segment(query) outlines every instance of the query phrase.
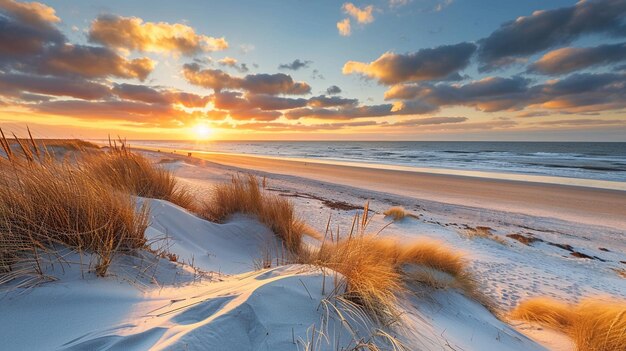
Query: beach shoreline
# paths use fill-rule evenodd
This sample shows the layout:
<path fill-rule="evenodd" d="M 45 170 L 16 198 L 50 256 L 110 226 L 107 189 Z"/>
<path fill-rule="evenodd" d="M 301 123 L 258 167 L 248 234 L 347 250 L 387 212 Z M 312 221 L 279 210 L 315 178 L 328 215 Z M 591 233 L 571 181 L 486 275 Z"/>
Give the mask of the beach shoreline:
<path fill-rule="evenodd" d="M 160 150 L 161 154 L 174 153 L 181 156 L 191 153 L 193 157 L 232 167 L 306 178 L 380 192 L 457 205 L 524 214 L 539 217 L 547 217 L 591 225 L 610 227 L 621 230 L 626 230 L 626 191 L 515 180 L 486 178 L 469 176 L 408 171 L 399 169 L 387 169 L 364 167 L 347 164 L 334 164 L 304 160 L 264 157 L 234 154 L 201 152 L 190 150 L 175 150 L 166 148 L 144 147 L 139 146 L 134 148 L 150 151 Z"/>

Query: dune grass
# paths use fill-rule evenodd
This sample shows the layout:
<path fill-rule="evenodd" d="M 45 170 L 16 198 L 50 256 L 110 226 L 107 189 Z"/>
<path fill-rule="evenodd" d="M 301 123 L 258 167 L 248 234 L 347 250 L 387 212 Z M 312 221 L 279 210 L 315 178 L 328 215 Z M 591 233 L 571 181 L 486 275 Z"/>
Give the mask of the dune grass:
<path fill-rule="evenodd" d="M 253 175 L 243 176 L 239 175 L 233 177 L 230 183 L 216 185 L 211 194 L 211 198 L 203 204 L 201 213 L 205 218 L 215 221 L 222 221 L 234 213 L 240 213 L 254 215 L 264 224 L 268 226 L 285 244 L 290 253 L 298 255 L 302 247 L 302 236 L 313 231 L 296 215 L 293 204 L 287 198 L 261 190 L 258 180 Z"/>
<path fill-rule="evenodd" d="M 492 229 L 488 227 L 483 227 L 479 226 L 475 228 L 471 228 L 467 229 L 464 233 L 467 237 L 471 239 L 475 239 L 479 238 L 491 240 L 503 245 L 507 245 L 506 240 L 492 233 Z"/>
<path fill-rule="evenodd" d="M 422 239 L 406 243 L 391 237 L 367 233 L 367 227 L 370 219 L 367 203 L 362 215 L 357 214 L 353 222 L 352 230 L 341 239 L 336 233 L 327 232 L 324 240 L 319 248 L 309 248 L 302 250 L 299 256 L 299 263 L 311 264 L 337 272 L 342 276 L 339 285 L 343 282 L 343 287 L 346 292 L 346 298 L 360 305 L 375 318 L 382 322 L 397 320 L 398 316 L 396 309 L 398 297 L 407 292 L 407 284 L 417 283 L 432 288 L 449 288 L 458 289 L 466 295 L 489 307 L 486 299 L 480 292 L 477 284 L 467 268 L 466 262 L 460 253 L 440 242 Z M 432 272 L 443 273 L 444 277 Z M 424 276 L 424 271 L 428 276 L 427 280 Z"/>
<path fill-rule="evenodd" d="M 79 162 L 80 167 L 97 179 L 114 187 L 131 194 L 149 198 L 162 199 L 176 204 L 193 212 L 197 212 L 197 204 L 195 198 L 188 189 L 180 184 L 172 172 L 153 163 L 142 155 L 130 151 L 121 140 L 121 146 L 116 145 L 110 148 L 108 152 L 90 153 L 81 158 Z"/>
<path fill-rule="evenodd" d="M 534 298 L 521 303 L 511 312 L 510 317 L 514 319 L 535 322 L 546 327 L 561 331 L 571 337 L 579 351 L 616 351 L 623 350 L 626 343 L 626 301 L 617 301 L 609 299 L 604 300 L 596 299 L 586 299 L 575 305 L 566 304 L 552 299 L 544 298 Z"/>
<path fill-rule="evenodd" d="M 101 180 L 103 175 L 87 171 L 83 163 L 53 158 L 46 148 L 31 138 L 8 140 L 0 130 L 0 144 L 5 158 L 0 158 L 0 273 L 6 273 L 0 284 L 20 275 L 14 269 L 15 265 L 33 265 L 35 273 L 44 274 L 41 261 L 42 254 L 53 258 L 59 245 L 80 252 L 88 252 L 96 255 L 95 271 L 97 275 L 105 275 L 115 253 L 128 251 L 144 247 L 146 242 L 144 232 L 148 224 L 148 208 L 144 206 L 137 208 L 136 203 L 129 193 L 120 190 Z"/>
<path fill-rule="evenodd" d="M 3 160 L 0 169 L 2 180 L 0 184 L 0 267 L 9 272 L 12 265 L 23 260 L 30 260 L 60 244 L 78 251 L 88 251 L 97 255 L 98 259 L 95 268 L 97 275 L 105 275 L 114 253 L 142 247 L 145 243 L 144 232 L 147 226 L 147 207 L 137 211 L 135 203 L 129 195 L 118 191 L 104 183 L 96 181 L 89 175 L 79 171 L 72 165 L 65 163 L 11 163 Z"/>
<path fill-rule="evenodd" d="M 437 275 L 418 282 L 436 288 L 456 288 L 482 303 L 486 301 L 479 292 L 475 281 L 467 269 L 465 262 L 459 253 L 439 242 L 423 240 L 410 243 L 402 243 L 395 239 L 367 233 L 367 226 L 370 221 L 368 203 L 362 213 L 355 216 L 351 230 L 342 238 L 328 229 L 323 238 L 296 216 L 293 205 L 288 199 L 263 191 L 255 176 L 233 176 L 231 182 L 217 185 L 212 192 L 212 196 L 202 207 L 202 216 L 213 221 L 222 221 L 234 213 L 250 214 L 256 216 L 282 239 L 291 256 L 286 262 L 314 265 L 340 274 L 342 278 L 336 279 L 335 290 L 345 290 L 345 297 L 361 306 L 373 316 L 381 321 L 397 319 L 396 311 L 397 297 L 406 291 L 406 282 L 415 281 L 415 275 L 407 273 L 404 269 L 407 265 L 425 267 L 448 275 L 444 284 Z M 322 240 L 319 246 L 303 245 L 303 235 L 308 235 Z"/>
<path fill-rule="evenodd" d="M 382 212 L 384 215 L 390 217 L 395 221 L 401 220 L 407 216 L 406 212 L 404 208 L 400 206 L 394 206 Z"/>

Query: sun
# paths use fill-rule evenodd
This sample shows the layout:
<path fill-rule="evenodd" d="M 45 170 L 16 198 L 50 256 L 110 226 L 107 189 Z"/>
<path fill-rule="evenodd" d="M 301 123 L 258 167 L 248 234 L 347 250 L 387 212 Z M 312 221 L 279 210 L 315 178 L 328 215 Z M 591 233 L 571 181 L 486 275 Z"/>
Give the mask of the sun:
<path fill-rule="evenodd" d="M 195 125 L 192 129 L 192 133 L 194 134 L 196 139 L 201 140 L 206 140 L 210 138 L 213 133 L 213 131 L 208 125 L 203 123 L 200 123 Z"/>

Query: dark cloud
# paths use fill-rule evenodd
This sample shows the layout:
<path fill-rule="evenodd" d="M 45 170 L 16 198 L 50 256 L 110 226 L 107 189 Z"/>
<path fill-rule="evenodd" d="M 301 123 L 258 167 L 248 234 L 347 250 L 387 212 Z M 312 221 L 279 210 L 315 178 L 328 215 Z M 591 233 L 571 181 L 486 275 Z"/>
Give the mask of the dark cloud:
<path fill-rule="evenodd" d="M 626 13 L 626 2 L 622 0 L 596 0 L 594 1 L 580 1 L 573 6 L 533 12 L 530 16 L 520 17 L 503 25 L 486 38 L 479 41 L 478 57 L 483 71 L 490 71 L 515 62 L 546 49 L 569 43 L 582 35 L 600 33 L 622 36 L 626 35 L 626 27 L 624 23 L 624 17 Z"/>
<path fill-rule="evenodd" d="M 345 120 L 357 118 L 377 117 L 390 115 L 393 105 L 389 104 L 381 104 L 383 105 L 363 106 L 338 109 L 318 108 L 309 108 L 309 107 L 287 111 L 284 116 L 288 119 L 295 120 L 302 118 L 330 119 Z"/>
<path fill-rule="evenodd" d="M 111 95 L 109 86 L 97 83 L 63 77 L 47 77 L 27 75 L 25 74 L 10 73 L 0 75 L 0 95 L 19 97 L 23 92 L 27 92 L 46 95 L 71 97 L 88 100 L 94 100 L 106 98 Z"/>
<path fill-rule="evenodd" d="M 143 22 L 142 18 L 132 17 L 123 17 L 112 15 L 101 15 L 92 22 L 88 38 L 93 42 L 99 43 L 108 47 L 147 52 L 158 52 L 167 53 L 174 52 L 190 56 L 202 52 L 223 50 L 229 47 L 225 38 L 216 38 L 204 35 L 196 34 L 194 28 L 178 23 L 173 24 L 162 22 Z"/>
<path fill-rule="evenodd" d="M 491 112 L 506 110 L 521 110 L 527 107 L 549 109 L 556 109 L 563 112 L 586 112 L 600 110 L 612 110 L 626 107 L 626 74 L 613 73 L 595 74 L 586 74 L 575 74 L 559 80 L 553 80 L 540 84 L 530 85 L 530 80 L 518 76 L 510 78 L 491 77 L 461 85 L 440 83 L 436 84 L 418 84 L 392 87 L 386 94 L 386 99 L 402 99 L 401 104 L 419 103 L 426 106 L 431 105 L 437 108 L 457 105 L 474 107 L 480 111 Z"/>
<path fill-rule="evenodd" d="M 229 114 L 233 120 L 245 120 L 268 121 L 272 121 L 278 119 L 282 114 L 277 111 L 267 111 L 263 110 L 256 108 L 258 109 L 242 110 L 233 110 L 229 111 Z"/>
<path fill-rule="evenodd" d="M 354 105 L 358 104 L 358 99 L 351 99 L 334 96 L 329 97 L 327 96 L 322 95 L 310 98 L 308 101 L 308 105 L 312 107 L 334 107 L 339 106 Z"/>
<path fill-rule="evenodd" d="M 145 122 L 156 122 L 167 123 L 172 120 L 183 117 L 187 114 L 176 111 L 169 105 L 149 104 L 141 102 L 127 101 L 97 101 L 97 102 L 77 100 L 65 100 L 63 101 L 51 101 L 38 104 L 30 107 L 39 112 L 67 116 L 71 116 L 83 119 L 102 119 L 123 120 Z"/>
<path fill-rule="evenodd" d="M 125 84 L 114 84 L 112 91 L 116 95 L 123 99 L 151 103 L 163 104 L 168 102 L 161 92 L 148 86 L 143 85 L 139 85 L 129 84 L 123 83 Z"/>
<path fill-rule="evenodd" d="M 537 124 L 546 125 L 571 126 L 584 126 L 607 125 L 626 125 L 626 121 L 622 120 L 598 119 L 567 119 L 565 120 L 559 120 L 545 121 L 537 122 Z"/>
<path fill-rule="evenodd" d="M 188 108 L 199 107 L 205 107 L 212 97 L 208 96 L 201 96 L 196 94 L 183 92 L 174 90 L 168 90 L 158 89 L 143 85 L 137 85 L 124 83 L 122 84 L 114 84 L 112 92 L 122 99 L 126 100 L 139 101 L 154 104 L 180 104 Z"/>
<path fill-rule="evenodd" d="M 346 120 L 361 118 L 384 117 L 394 115 L 409 115 L 430 112 L 434 109 L 430 108 L 426 109 L 418 104 L 408 104 L 401 106 L 397 104 L 387 104 L 373 105 L 353 106 L 349 105 L 338 108 L 324 108 L 320 107 L 316 108 L 307 107 L 303 108 L 290 110 L 283 114 L 288 119 L 295 120 L 303 118 Z"/>
<path fill-rule="evenodd" d="M 241 73 L 245 73 L 249 71 L 249 70 L 248 66 L 244 63 L 240 63 L 235 59 L 231 57 L 226 57 L 217 61 L 219 65 L 233 68 L 239 72 Z"/>
<path fill-rule="evenodd" d="M 250 105 L 263 110 L 281 110 L 297 108 L 305 106 L 307 103 L 307 99 L 299 98 L 291 98 L 279 97 L 271 95 L 263 94 L 248 94 L 246 96 Z"/>
<path fill-rule="evenodd" d="M 422 49 L 414 53 L 404 54 L 385 53 L 375 61 L 368 63 L 349 61 L 343 67 L 343 74 L 360 74 L 372 79 L 376 79 L 383 84 L 395 84 L 413 81 L 435 80 L 447 77 L 465 68 L 469 63 L 472 55 L 476 49 L 476 45 L 464 42 L 454 45 L 446 45 L 434 48 Z"/>
<path fill-rule="evenodd" d="M 55 46 L 46 51 L 38 61 L 38 72 L 43 74 L 56 75 L 72 75 L 81 76 L 87 78 L 94 78 L 117 77 L 121 78 L 145 80 L 154 68 L 155 62 L 146 57 L 128 60 L 107 48 L 90 46 L 66 44 L 61 46 Z"/>
<path fill-rule="evenodd" d="M 226 124 L 219 125 L 222 127 L 227 126 L 234 129 L 240 129 L 255 130 L 276 132 L 285 131 L 301 131 L 337 130 L 347 128 L 363 127 L 380 125 L 384 125 L 387 123 L 378 123 L 374 121 L 360 121 L 356 122 L 341 122 L 331 123 L 309 124 L 293 123 L 269 122 L 259 123 L 255 122 L 245 123 L 236 125 Z"/>
<path fill-rule="evenodd" d="M 342 92 L 341 88 L 335 85 L 333 85 L 328 88 L 327 87 L 326 93 L 329 95 L 334 95 L 339 94 Z"/>
<path fill-rule="evenodd" d="M 390 127 L 411 126 L 436 125 L 444 124 L 459 123 L 465 122 L 469 119 L 466 117 L 427 117 L 429 118 L 412 119 L 384 125 Z"/>
<path fill-rule="evenodd" d="M 54 14 L 54 10 L 42 4 L 36 3 L 20 3 L 13 1 L 0 1 L 0 68 L 8 59 L 41 53 L 46 45 L 63 43 L 65 39 L 64 35 L 53 25 L 60 20 Z"/>
<path fill-rule="evenodd" d="M 213 103 L 216 108 L 225 110 L 242 109 L 246 109 L 250 108 L 249 102 L 243 97 L 243 93 L 239 92 L 229 91 L 220 91 L 215 93 L 211 96 Z"/>
<path fill-rule="evenodd" d="M 91 79 L 111 77 L 145 79 L 154 67 L 155 63 L 146 57 L 129 60 L 125 58 L 108 48 L 70 44 L 55 26 L 56 22 L 60 21 L 56 16 L 53 9 L 38 3 L 19 3 L 9 0 L 0 2 L 0 66 L 6 70 L 19 71 L 30 74 L 36 73 L 44 75 L 63 76 L 77 76 Z"/>
<path fill-rule="evenodd" d="M 211 69 L 203 69 L 196 63 L 183 65 L 183 74 L 189 83 L 218 91 L 225 89 L 245 90 L 252 93 L 275 95 L 281 94 L 296 95 L 302 95 L 310 93 L 311 88 L 306 82 L 294 82 L 292 78 L 288 75 L 280 73 L 276 74 L 257 74 L 247 75 L 243 78 L 231 76 L 221 70 Z"/>
<path fill-rule="evenodd" d="M 559 75 L 596 66 L 606 65 L 626 61 L 626 43 L 621 43 L 617 44 L 609 44 L 593 47 L 579 48 L 569 47 L 551 51 L 542 56 L 539 60 L 529 66 L 528 72 L 552 75 Z"/>
<path fill-rule="evenodd" d="M 298 70 L 302 68 L 308 68 L 312 62 L 313 61 L 297 59 L 290 63 L 280 64 L 277 69 L 292 70 Z"/>

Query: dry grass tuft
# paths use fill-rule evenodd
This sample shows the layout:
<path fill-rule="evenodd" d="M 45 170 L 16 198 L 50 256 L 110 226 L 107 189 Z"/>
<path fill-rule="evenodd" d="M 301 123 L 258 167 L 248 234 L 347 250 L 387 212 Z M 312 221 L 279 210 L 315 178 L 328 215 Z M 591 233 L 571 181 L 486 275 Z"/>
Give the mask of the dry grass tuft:
<path fill-rule="evenodd" d="M 478 227 L 469 229 L 465 231 L 465 235 L 471 239 L 481 238 L 486 239 L 492 240 L 503 245 L 507 245 L 507 241 L 502 238 L 493 234 L 491 228 L 478 226 Z"/>
<path fill-rule="evenodd" d="M 467 269 L 466 264 L 461 255 L 442 243 L 428 240 L 420 240 L 410 243 L 403 243 L 394 238 L 365 233 L 369 221 L 367 204 L 361 218 L 358 213 L 355 217 L 352 230 L 341 239 L 337 233 L 327 231 L 325 238 L 320 248 L 303 250 L 299 256 L 299 263 L 311 264 L 332 270 L 341 274 L 347 298 L 360 305 L 374 317 L 381 321 L 396 320 L 398 316 L 396 310 L 397 296 L 407 291 L 406 283 L 417 282 L 433 288 L 448 288 L 459 289 L 469 297 L 483 303 L 487 300 L 479 293 L 477 284 Z M 417 278 L 416 272 L 429 272 L 427 280 L 423 274 Z"/>
<path fill-rule="evenodd" d="M 623 350 L 626 343 L 626 301 L 616 301 L 593 299 L 587 299 L 576 305 L 570 305 L 546 298 L 535 298 L 523 302 L 509 314 L 514 319 L 536 322 L 544 326 L 563 331 L 572 338 L 578 351 L 618 351 Z"/>
<path fill-rule="evenodd" d="M 396 316 L 395 306 L 397 301 L 397 295 L 405 291 L 401 274 L 397 267 L 397 252 L 395 243 L 390 240 L 382 240 L 381 238 L 369 235 L 356 235 L 334 243 L 324 243 L 319 250 L 311 253 L 309 257 L 304 258 L 302 263 L 306 263 L 328 268 L 341 274 L 345 280 L 346 298 L 357 303 L 362 306 L 374 316 L 382 320 L 387 320 Z"/>
<path fill-rule="evenodd" d="M 193 212 L 197 211 L 196 201 L 188 189 L 180 185 L 174 175 L 169 171 L 154 164 L 144 156 L 131 152 L 122 142 L 122 147 L 112 147 L 109 152 L 105 152 L 94 154 L 87 154 L 79 161 L 80 167 L 96 179 L 120 190 L 136 195 L 149 198 L 162 199 L 176 204 Z"/>
<path fill-rule="evenodd" d="M 404 208 L 400 206 L 395 206 L 390 208 L 383 212 L 385 216 L 387 216 L 392 217 L 394 221 L 396 221 L 401 220 L 407 216 L 406 212 Z"/>
<path fill-rule="evenodd" d="M 399 248 L 399 255 L 398 259 L 401 264 L 416 264 L 431 268 L 451 275 L 455 277 L 461 277 L 466 271 L 466 264 L 462 257 L 462 255 L 440 242 L 429 240 L 421 240 L 403 245 Z"/>
<path fill-rule="evenodd" d="M 270 228 L 277 236 L 283 240 L 287 249 L 292 253 L 297 255 L 302 247 L 302 235 L 314 232 L 296 215 L 292 202 L 287 199 L 278 195 L 269 193 L 261 190 L 258 180 L 253 175 L 233 177 L 230 183 L 220 184 L 214 187 L 211 199 L 203 205 L 201 213 L 205 218 L 215 221 L 221 221 L 235 213 L 241 213 L 253 215 Z"/>
<path fill-rule="evenodd" d="M 0 158 L 0 271 L 4 276 L 0 278 L 0 284 L 32 273 L 43 275 L 41 256 L 56 257 L 59 245 L 80 252 L 87 251 L 96 255 L 97 259 L 95 270 L 98 275 L 105 275 L 113 257 L 116 253 L 145 247 L 144 233 L 148 220 L 148 208 L 144 206 L 138 209 L 131 195 L 118 190 L 87 171 L 77 163 L 68 161 L 59 161 L 52 157 L 46 148 L 41 146 L 33 139 L 14 139 L 20 149 L 15 150 L 0 128 L 0 143 L 6 159 Z M 35 267 L 25 269 L 25 265 Z M 20 266 L 14 271 L 14 265 Z"/>
<path fill-rule="evenodd" d="M 142 247 L 145 243 L 144 232 L 147 226 L 147 208 L 143 208 L 138 211 L 132 198 L 91 177 L 68 163 L 34 163 L 16 162 L 10 163 L 6 161 L 0 162 L 0 173 L 2 177 L 0 184 L 0 266 L 7 272 L 13 264 L 32 259 L 59 244 L 80 251 L 89 251 L 99 256 L 95 271 L 99 275 L 105 274 L 113 256 L 117 252 Z M 43 274 L 37 261 L 38 274 Z"/>

